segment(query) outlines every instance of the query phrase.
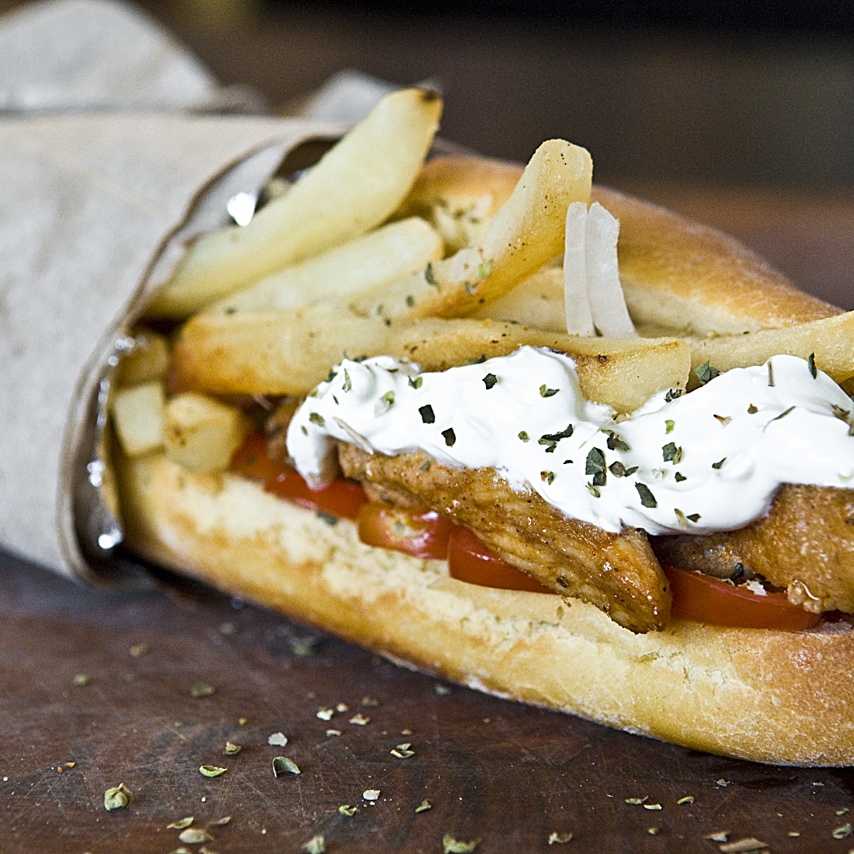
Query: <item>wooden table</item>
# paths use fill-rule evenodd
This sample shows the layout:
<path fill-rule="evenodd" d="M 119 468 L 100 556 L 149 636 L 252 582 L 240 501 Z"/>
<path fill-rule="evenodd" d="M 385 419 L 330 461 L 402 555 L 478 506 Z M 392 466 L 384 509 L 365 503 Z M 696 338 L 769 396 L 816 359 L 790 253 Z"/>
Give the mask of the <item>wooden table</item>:
<path fill-rule="evenodd" d="M 202 587 L 163 576 L 151 590 L 106 593 L 86 590 L 7 555 L 0 555 L 0 808 L 3 852 L 111 852 L 165 854 L 181 847 L 176 821 L 193 815 L 192 829 L 206 830 L 214 841 L 187 849 L 223 852 L 299 852 L 306 841 L 322 834 L 328 853 L 381 854 L 388 852 L 442 852 L 445 834 L 462 841 L 481 839 L 479 854 L 555 851 L 640 852 L 719 851 L 719 843 L 704 837 L 728 830 L 730 842 L 754 836 L 775 852 L 850 851 L 854 838 L 835 840 L 854 815 L 854 771 L 776 768 L 720 758 L 613 731 L 572 717 L 513 704 L 402 669 L 363 651 Z M 133 793 L 127 808 L 106 811 L 104 790 L 122 783 Z M 291 758 L 302 773 L 273 774 L 275 756 Z M 204 777 L 198 769 L 205 764 L 228 768 L 219 778 Z M 286 747 L 267 744 L 276 732 L 289 738 Z M 228 741 L 243 748 L 235 755 L 223 755 Z M 359 811 L 347 816 L 338 809 L 349 805 Z M 548 842 L 572 833 L 569 843 Z"/>

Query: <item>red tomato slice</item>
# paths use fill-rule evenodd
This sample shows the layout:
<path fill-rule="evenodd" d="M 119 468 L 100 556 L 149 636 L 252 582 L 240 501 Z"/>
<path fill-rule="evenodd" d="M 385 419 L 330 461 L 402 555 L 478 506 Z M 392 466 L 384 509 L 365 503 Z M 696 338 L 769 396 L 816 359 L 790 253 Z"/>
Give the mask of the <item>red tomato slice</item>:
<path fill-rule="evenodd" d="M 673 591 L 672 617 L 718 626 L 775 629 L 796 631 L 814 627 L 821 620 L 821 615 L 810 612 L 788 601 L 785 593 L 775 592 L 759 595 L 742 586 L 735 586 L 698 572 L 691 572 L 668 566 L 662 566 Z"/>
<path fill-rule="evenodd" d="M 453 524 L 437 513 L 424 508 L 396 508 L 368 502 L 361 507 L 357 520 L 357 527 L 360 540 L 368 545 L 400 551 L 421 558 L 445 559 L 448 555 L 448 540 Z"/>
<path fill-rule="evenodd" d="M 247 478 L 262 484 L 280 472 L 282 464 L 270 458 L 267 451 L 267 443 L 263 435 L 256 433 L 251 433 L 233 455 L 230 466 L 231 470 L 242 475 Z"/>
<path fill-rule="evenodd" d="M 471 583 L 494 588 L 549 593 L 554 592 L 521 570 L 507 563 L 492 553 L 469 529 L 459 526 L 454 526 L 450 538 L 448 552 L 449 572 L 453 578 Z"/>
<path fill-rule="evenodd" d="M 368 501 L 360 484 L 341 478 L 337 479 L 327 486 L 317 490 L 312 489 L 302 476 L 292 467 L 283 462 L 273 460 L 268 456 L 265 438 L 257 433 L 249 436 L 232 458 L 231 465 L 232 470 L 250 479 L 263 484 L 266 491 L 304 507 L 355 521 L 361 506 Z"/>

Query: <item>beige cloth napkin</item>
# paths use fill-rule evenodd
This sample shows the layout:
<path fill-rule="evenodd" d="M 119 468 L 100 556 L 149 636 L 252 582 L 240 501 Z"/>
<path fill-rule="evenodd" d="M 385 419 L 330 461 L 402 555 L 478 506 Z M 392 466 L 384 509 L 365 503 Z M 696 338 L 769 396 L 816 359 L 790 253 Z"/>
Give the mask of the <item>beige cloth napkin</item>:
<path fill-rule="evenodd" d="M 114 572 L 108 561 L 105 574 L 99 572 L 91 539 L 111 535 L 110 524 L 90 514 L 98 471 L 87 477 L 94 432 L 94 406 L 104 371 L 128 324 L 180 254 L 181 242 L 197 230 L 225 222 L 225 201 L 238 190 L 255 190 L 294 147 L 309 139 L 338 137 L 343 126 L 312 120 L 193 114 L 185 111 L 222 103 L 221 92 L 201 66 L 157 26 L 129 6 L 95 0 L 66 0 L 27 7 L 0 21 L 0 375 L 0 547 L 65 574 L 93 582 Z M 54 56 L 43 50 L 59 32 L 67 43 Z M 93 42 L 109 46 L 87 66 Z M 29 55 L 40 55 L 43 61 L 26 64 Z"/>

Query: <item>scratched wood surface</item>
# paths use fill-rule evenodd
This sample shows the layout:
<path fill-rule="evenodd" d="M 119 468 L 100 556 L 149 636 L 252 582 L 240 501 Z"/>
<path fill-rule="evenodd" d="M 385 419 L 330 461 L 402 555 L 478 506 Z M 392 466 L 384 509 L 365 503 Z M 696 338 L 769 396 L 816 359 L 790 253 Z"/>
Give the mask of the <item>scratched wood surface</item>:
<path fill-rule="evenodd" d="M 179 829 L 166 827 L 189 815 L 213 840 L 187 848 L 212 852 L 300 852 L 304 843 L 322 834 L 328 853 L 381 854 L 388 852 L 441 852 L 446 834 L 459 841 L 481 840 L 476 852 L 596 851 L 615 852 L 719 851 L 719 843 L 703 837 L 727 830 L 731 841 L 754 836 L 775 852 L 850 851 L 854 838 L 835 839 L 854 814 L 854 771 L 775 768 L 710 756 L 610 730 L 572 717 L 512 704 L 396 667 L 361 650 L 197 586 L 166 579 L 149 591 L 106 593 L 83 589 L 0 553 L 0 809 L 3 852 L 165 854 L 180 848 Z M 128 808 L 107 812 L 103 806 L 104 790 L 121 782 L 133 793 Z M 302 773 L 273 776 L 272 759 L 280 755 L 293 759 Z M 198 771 L 203 764 L 228 768 L 222 776 L 208 779 Z M 243 746 L 237 756 L 222 755 L 227 741 Z M 275 732 L 289 738 L 285 747 L 267 744 Z M 391 754 L 401 744 L 410 744 L 411 757 Z M 194 697 L 200 684 L 216 689 L 208 696 Z M 338 812 L 342 804 L 359 808 L 351 817 Z M 363 797 L 368 790 L 380 791 L 376 802 Z M 332 710 L 329 721 L 318 717 L 318 709 Z M 433 807 L 417 813 L 426 798 Z"/>

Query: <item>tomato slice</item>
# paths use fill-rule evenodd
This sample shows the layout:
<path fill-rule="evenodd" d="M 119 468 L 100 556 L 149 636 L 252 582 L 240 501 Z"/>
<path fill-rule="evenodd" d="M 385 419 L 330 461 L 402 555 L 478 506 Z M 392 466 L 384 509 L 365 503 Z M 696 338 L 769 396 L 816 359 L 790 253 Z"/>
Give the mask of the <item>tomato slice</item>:
<path fill-rule="evenodd" d="M 421 558 L 447 559 L 449 536 L 454 525 L 439 514 L 426 508 L 397 508 L 368 502 L 361 507 L 356 521 L 360 540 L 368 545 L 399 551 Z"/>
<path fill-rule="evenodd" d="M 448 551 L 449 574 L 454 578 L 474 584 L 502 589 L 549 593 L 553 592 L 523 571 L 507 563 L 493 553 L 468 529 L 460 526 L 454 526 L 450 538 Z"/>
<path fill-rule="evenodd" d="M 672 617 L 711 625 L 733 627 L 775 629 L 796 631 L 811 628 L 817 625 L 821 619 L 821 614 L 815 614 L 789 602 L 784 592 L 770 592 L 763 596 L 755 593 L 743 586 L 735 586 L 699 572 L 683 570 L 669 566 L 662 566 L 673 591 Z"/>
<path fill-rule="evenodd" d="M 267 442 L 263 435 L 256 433 L 250 433 L 232 457 L 230 465 L 231 470 L 249 479 L 262 484 L 279 473 L 282 468 L 282 464 L 270 458 L 267 451 Z"/>
<path fill-rule="evenodd" d="M 294 468 L 285 463 L 270 459 L 264 436 L 257 434 L 251 434 L 231 459 L 231 470 L 264 485 L 265 491 L 304 507 L 339 517 L 355 520 L 362 505 L 367 502 L 367 497 L 358 483 L 341 478 L 318 490 L 313 489 Z"/>

